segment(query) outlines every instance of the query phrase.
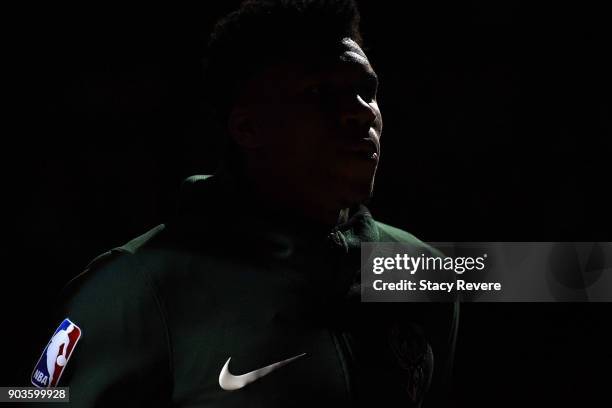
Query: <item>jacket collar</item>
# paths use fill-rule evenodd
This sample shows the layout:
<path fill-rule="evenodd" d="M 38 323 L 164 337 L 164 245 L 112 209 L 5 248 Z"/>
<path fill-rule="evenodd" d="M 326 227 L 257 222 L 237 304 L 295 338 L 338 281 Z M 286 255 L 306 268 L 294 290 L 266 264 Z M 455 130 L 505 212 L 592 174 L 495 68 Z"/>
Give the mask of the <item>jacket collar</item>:
<path fill-rule="evenodd" d="M 324 245 L 345 252 L 359 250 L 361 242 L 377 241 L 379 237 L 378 228 L 367 207 L 361 204 L 350 210 L 348 221 L 331 228 L 326 229 L 315 227 L 308 220 L 276 215 L 271 209 L 263 208 L 250 197 L 244 185 L 233 175 L 227 172 L 222 172 L 215 175 L 198 175 L 187 178 L 182 184 L 177 213 L 177 220 L 183 229 L 197 235 L 209 235 L 212 230 L 217 234 L 238 234 L 245 238 L 260 239 L 279 247 L 279 253 L 287 252 L 285 247 L 295 247 Z"/>
<path fill-rule="evenodd" d="M 376 242 L 380 239 L 378 227 L 366 206 L 360 205 L 353 209 L 346 222 L 325 231 L 313 229 L 304 220 L 292 220 L 275 218 L 242 195 L 232 179 L 224 175 L 209 176 L 193 176 L 186 179 L 182 186 L 177 215 L 174 225 L 181 248 L 189 247 L 202 251 L 219 251 L 233 258 L 248 257 L 249 261 L 257 258 L 266 264 L 279 263 L 299 272 L 300 276 L 315 282 L 327 282 L 320 287 L 326 287 L 330 298 L 338 299 L 347 296 L 352 299 L 359 299 L 359 280 L 362 242 Z"/>

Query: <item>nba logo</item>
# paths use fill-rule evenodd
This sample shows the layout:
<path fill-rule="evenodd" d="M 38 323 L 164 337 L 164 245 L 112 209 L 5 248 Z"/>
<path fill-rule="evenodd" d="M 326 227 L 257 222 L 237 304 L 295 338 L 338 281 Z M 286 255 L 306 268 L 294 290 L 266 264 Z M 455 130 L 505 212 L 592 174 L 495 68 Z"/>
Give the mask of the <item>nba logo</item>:
<path fill-rule="evenodd" d="M 50 341 L 44 350 L 36 365 L 31 378 L 32 384 L 40 388 L 53 387 L 57 386 L 58 382 L 71 355 L 77 343 L 81 336 L 81 329 L 67 318 L 61 324 L 54 333 Z"/>

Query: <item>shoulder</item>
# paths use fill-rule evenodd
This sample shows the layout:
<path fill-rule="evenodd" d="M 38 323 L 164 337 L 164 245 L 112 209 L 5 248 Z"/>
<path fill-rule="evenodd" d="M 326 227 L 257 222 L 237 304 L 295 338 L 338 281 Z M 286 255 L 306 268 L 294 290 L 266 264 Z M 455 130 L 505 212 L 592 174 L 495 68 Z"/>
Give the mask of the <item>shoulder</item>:
<path fill-rule="evenodd" d="M 141 235 L 131 240 L 125 244 L 118 248 L 125 252 L 133 254 L 137 252 L 142 248 L 147 246 L 149 244 L 167 228 L 164 224 L 160 224 Z"/>
<path fill-rule="evenodd" d="M 142 252 L 165 228 L 165 224 L 160 224 L 141 235 L 120 246 L 111 249 L 95 257 L 89 262 L 81 273 L 77 275 L 68 282 L 64 288 L 64 292 L 73 291 L 85 281 L 93 279 L 93 274 L 101 277 L 106 276 L 106 280 L 112 280 L 113 276 L 119 274 L 116 278 L 121 281 L 127 281 L 134 276 L 138 263 L 134 260 L 136 254 Z"/>
<path fill-rule="evenodd" d="M 120 246 L 111 249 L 99 255 L 89 262 L 83 271 L 70 280 L 63 288 L 60 296 L 63 302 L 68 302 L 74 306 L 87 309 L 97 307 L 93 299 L 103 300 L 107 301 L 113 299 L 114 304 L 128 300 L 132 302 L 157 297 L 151 277 L 144 264 L 140 259 L 141 255 L 156 237 L 164 230 L 165 226 L 161 224 Z"/>
<path fill-rule="evenodd" d="M 166 324 L 166 314 L 154 280 L 139 256 L 140 252 L 165 228 L 161 224 L 123 245 L 112 249 L 94 258 L 81 273 L 67 283 L 60 294 L 58 310 L 61 315 L 68 316 L 88 333 L 88 339 L 82 347 L 89 343 L 89 350 L 111 348 L 115 346 L 99 344 L 104 339 L 113 336 L 116 345 L 132 342 L 136 344 L 142 343 L 139 333 L 160 333 L 159 340 L 152 342 L 152 346 L 165 350 Z"/>
<path fill-rule="evenodd" d="M 141 401 L 147 398 L 143 392 L 148 387 L 153 389 L 156 397 L 165 399 L 170 392 L 168 385 L 171 381 L 173 368 L 170 337 L 165 310 L 154 283 L 147 269 L 139 259 L 139 255 L 165 227 L 159 226 L 119 247 L 114 248 L 93 259 L 82 272 L 68 283 L 61 293 L 55 317 L 69 318 L 80 330 L 82 334 L 74 357 L 62 378 L 63 384 L 71 386 L 75 391 L 74 400 L 83 405 L 97 405 L 106 398 L 116 398 L 120 395 L 127 401 L 139 401 L 128 405 L 145 406 Z M 140 373 L 157 372 L 154 380 Z"/>

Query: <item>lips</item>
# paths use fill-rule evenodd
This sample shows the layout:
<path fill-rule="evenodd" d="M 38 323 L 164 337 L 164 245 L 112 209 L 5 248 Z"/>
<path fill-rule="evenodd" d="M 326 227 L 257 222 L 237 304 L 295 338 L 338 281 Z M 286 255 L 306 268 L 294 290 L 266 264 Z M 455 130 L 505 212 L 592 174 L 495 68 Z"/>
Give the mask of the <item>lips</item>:
<path fill-rule="evenodd" d="M 351 153 L 353 153 L 370 160 L 377 160 L 379 155 L 377 146 L 373 139 L 365 138 L 361 140 L 348 146 L 346 150 Z"/>

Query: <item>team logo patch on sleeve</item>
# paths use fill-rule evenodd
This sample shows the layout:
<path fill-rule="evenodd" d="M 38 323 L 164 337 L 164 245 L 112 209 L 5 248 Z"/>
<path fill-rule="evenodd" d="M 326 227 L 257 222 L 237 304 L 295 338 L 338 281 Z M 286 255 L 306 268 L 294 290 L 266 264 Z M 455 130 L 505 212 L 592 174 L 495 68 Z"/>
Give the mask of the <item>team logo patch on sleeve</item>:
<path fill-rule="evenodd" d="M 39 388 L 53 387 L 57 386 L 59 380 L 65 368 L 68 361 L 74 350 L 77 343 L 81 336 L 81 329 L 75 324 L 67 318 L 60 324 L 48 344 L 45 348 L 34 369 L 31 379 L 32 384 Z"/>

